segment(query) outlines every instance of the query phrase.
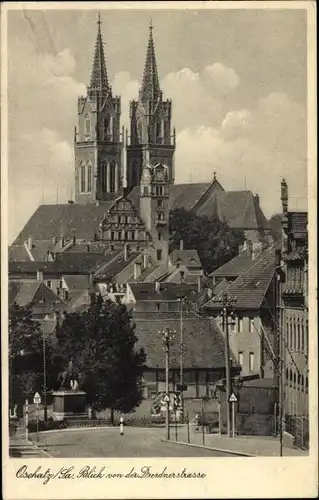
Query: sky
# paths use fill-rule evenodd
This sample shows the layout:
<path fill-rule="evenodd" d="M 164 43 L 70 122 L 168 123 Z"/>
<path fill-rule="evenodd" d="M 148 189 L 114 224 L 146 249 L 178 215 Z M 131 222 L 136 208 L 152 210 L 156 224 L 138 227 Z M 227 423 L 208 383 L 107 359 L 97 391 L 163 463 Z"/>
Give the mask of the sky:
<path fill-rule="evenodd" d="M 154 27 L 153 32 L 160 82 L 165 98 L 172 98 L 173 120 L 178 135 L 175 157 L 176 183 L 211 182 L 215 170 L 218 179 L 226 190 L 249 190 L 259 194 L 261 206 L 267 218 L 280 210 L 280 180 L 285 176 L 289 190 L 289 209 L 305 210 L 307 206 L 307 118 L 306 114 L 307 78 L 306 10 L 168 10 L 152 11 L 148 10 L 101 10 L 101 18 L 109 80 L 114 93 L 121 96 L 122 110 L 121 125 L 128 126 L 129 100 L 137 97 L 144 67 L 150 18 Z M 8 123 L 9 243 L 14 239 L 38 205 L 66 202 L 72 194 L 74 170 L 73 138 L 77 117 L 77 97 L 85 92 L 89 81 L 97 28 L 97 11 L 23 10 L 8 12 Z"/>

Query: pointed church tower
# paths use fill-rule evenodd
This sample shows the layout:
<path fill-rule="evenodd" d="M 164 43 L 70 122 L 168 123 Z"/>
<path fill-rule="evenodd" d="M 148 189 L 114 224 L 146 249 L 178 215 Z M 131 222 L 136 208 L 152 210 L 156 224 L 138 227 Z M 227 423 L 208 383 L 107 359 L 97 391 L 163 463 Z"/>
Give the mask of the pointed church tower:
<path fill-rule="evenodd" d="M 100 14 L 97 23 L 97 34 L 90 83 L 87 89 L 87 97 L 78 97 L 78 125 L 75 130 L 74 144 L 75 154 L 75 203 L 85 203 L 106 200 L 120 192 L 122 176 L 121 168 L 122 142 L 120 130 L 120 119 L 121 109 L 120 96 L 113 97 L 111 88 L 109 84 L 101 28 Z"/>
<path fill-rule="evenodd" d="M 126 147 L 127 151 L 127 176 L 128 188 L 131 189 L 135 186 L 139 185 L 142 174 L 143 164 L 147 163 L 146 157 L 148 158 L 151 165 L 162 163 L 168 167 L 169 175 L 169 183 L 174 183 L 174 163 L 175 141 L 175 131 L 172 132 L 171 125 L 171 114 L 172 104 L 171 100 L 164 101 L 160 87 L 156 60 L 153 36 L 153 28 L 150 24 L 149 31 L 149 35 L 144 72 L 138 101 L 130 101 L 130 136 L 128 139 Z"/>

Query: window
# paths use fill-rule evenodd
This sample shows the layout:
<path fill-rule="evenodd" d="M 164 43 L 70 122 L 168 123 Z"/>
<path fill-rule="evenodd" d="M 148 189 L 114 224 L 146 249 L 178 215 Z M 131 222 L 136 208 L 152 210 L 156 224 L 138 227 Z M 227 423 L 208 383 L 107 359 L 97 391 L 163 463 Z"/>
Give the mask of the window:
<path fill-rule="evenodd" d="M 238 324 L 237 318 L 235 318 L 232 314 L 230 317 L 231 321 L 230 322 L 231 327 L 231 331 L 235 333 L 236 331 L 236 324 Z"/>
<path fill-rule="evenodd" d="M 159 241 L 162 240 L 162 236 L 160 232 L 158 230 L 158 239 Z"/>
<path fill-rule="evenodd" d="M 49 279 L 47 282 L 47 285 L 50 289 L 52 287 L 52 283 Z"/>
<path fill-rule="evenodd" d="M 163 205 L 163 200 L 159 199 L 157 201 L 157 205 L 158 207 L 162 207 Z"/>
<path fill-rule="evenodd" d="M 59 285 L 61 289 L 62 287 L 63 289 L 63 281 L 61 280 Z"/>
<path fill-rule="evenodd" d="M 135 233 L 136 232 L 132 231 L 132 240 L 135 240 Z"/>
<path fill-rule="evenodd" d="M 300 351 L 301 345 L 301 339 L 300 322 L 298 317 L 297 328 L 297 351 Z"/>
<path fill-rule="evenodd" d="M 237 327 L 238 333 L 241 333 L 242 332 L 243 322 L 243 318 L 239 317 L 237 317 Z"/>
<path fill-rule="evenodd" d="M 156 307 L 157 311 L 160 311 L 160 304 L 158 303 L 156 303 Z"/>
<path fill-rule="evenodd" d="M 128 240 L 128 233 L 126 230 L 124 233 L 124 239 L 127 240 Z"/>
<path fill-rule="evenodd" d="M 157 252 L 157 259 L 159 262 L 162 258 L 162 250 L 158 249 Z"/>
<path fill-rule="evenodd" d="M 156 186 L 156 188 L 155 192 L 157 196 L 159 196 L 163 195 L 163 186 Z"/>
<path fill-rule="evenodd" d="M 112 230 L 111 235 L 111 240 L 112 240 L 116 239 L 114 237 L 114 233 Z"/>
<path fill-rule="evenodd" d="M 254 320 L 253 318 L 249 318 L 249 333 L 253 333 L 254 331 Z"/>
<path fill-rule="evenodd" d="M 84 163 L 81 163 L 80 170 L 80 192 L 85 192 L 85 187 L 86 183 L 85 176 L 85 171 L 86 169 Z"/>
<path fill-rule="evenodd" d="M 148 194 L 148 188 L 149 187 L 145 186 L 143 188 L 143 193 L 146 197 Z"/>
<path fill-rule="evenodd" d="M 253 372 L 254 370 L 254 354 L 255 353 L 251 352 L 249 354 L 249 372 Z"/>
<path fill-rule="evenodd" d="M 241 351 L 239 352 L 238 353 L 238 361 L 241 366 L 242 367 L 243 367 L 244 357 L 244 355 L 242 351 Z"/>
<path fill-rule="evenodd" d="M 89 163 L 87 167 L 88 171 L 87 172 L 87 190 L 89 193 L 92 189 L 92 165 Z"/>
<path fill-rule="evenodd" d="M 91 133 L 91 122 L 89 114 L 86 114 L 85 117 L 85 134 L 89 136 Z"/>

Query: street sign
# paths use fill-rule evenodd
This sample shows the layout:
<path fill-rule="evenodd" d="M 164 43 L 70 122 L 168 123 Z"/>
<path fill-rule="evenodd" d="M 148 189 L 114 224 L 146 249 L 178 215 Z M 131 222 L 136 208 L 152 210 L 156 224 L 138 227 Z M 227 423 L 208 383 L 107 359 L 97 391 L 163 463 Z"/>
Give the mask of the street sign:
<path fill-rule="evenodd" d="M 33 401 L 33 403 L 39 405 L 37 404 L 41 404 L 41 398 L 39 394 L 40 393 L 36 393 L 34 396 Z"/>
<path fill-rule="evenodd" d="M 229 402 L 236 403 L 234 402 L 238 402 L 238 400 L 235 394 L 233 392 L 229 398 Z"/>

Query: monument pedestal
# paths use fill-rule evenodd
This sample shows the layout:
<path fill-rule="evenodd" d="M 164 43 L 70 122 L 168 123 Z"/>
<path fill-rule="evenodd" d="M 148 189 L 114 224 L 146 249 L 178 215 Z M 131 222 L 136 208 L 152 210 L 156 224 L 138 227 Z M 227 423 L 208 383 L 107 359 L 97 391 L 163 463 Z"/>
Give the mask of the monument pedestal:
<path fill-rule="evenodd" d="M 86 408 L 86 393 L 82 391 L 75 391 L 62 390 L 53 392 L 53 419 L 57 421 L 63 421 L 64 419 L 79 418 L 87 418 L 88 416 Z"/>

